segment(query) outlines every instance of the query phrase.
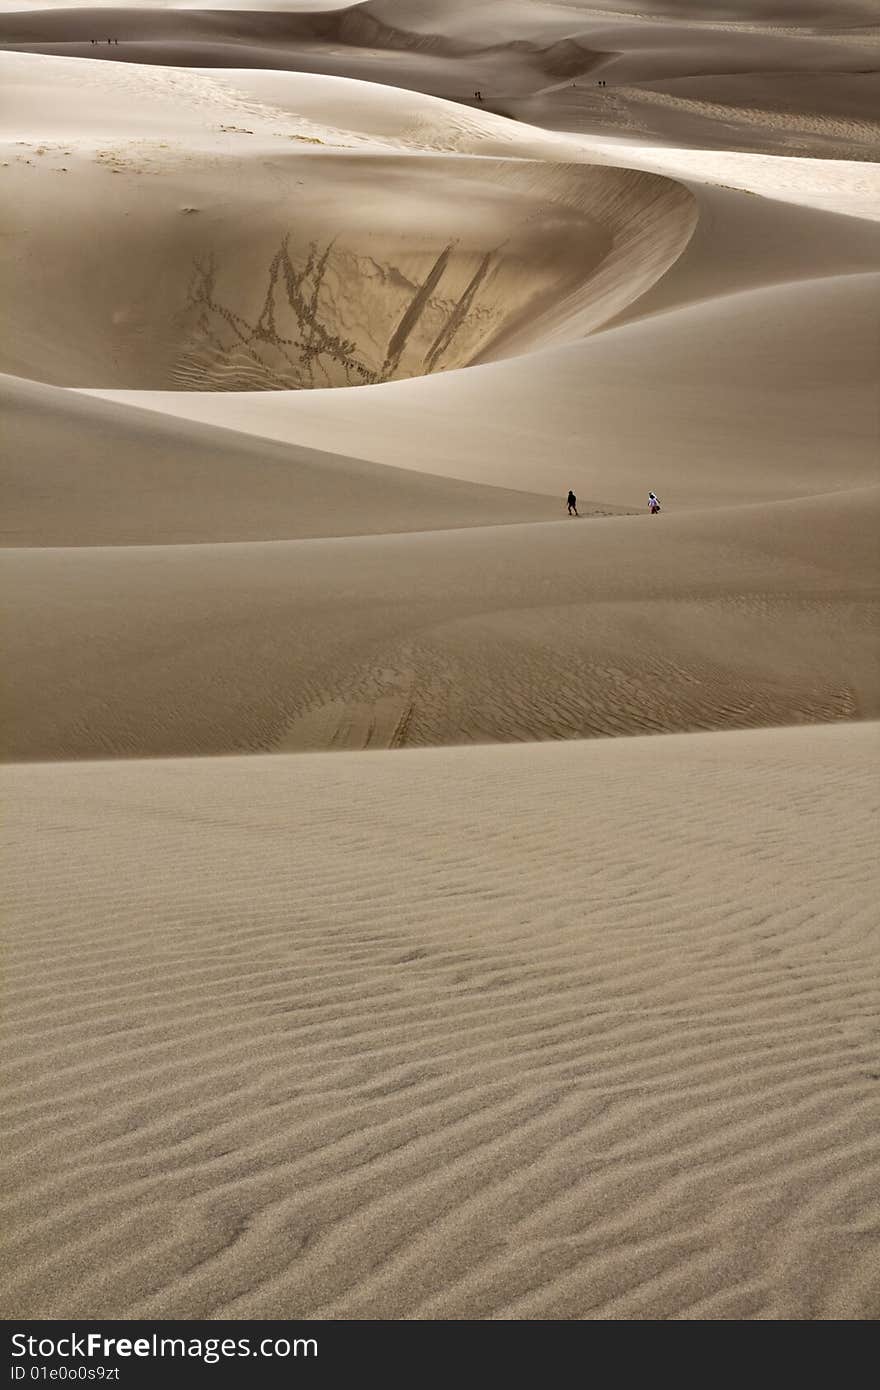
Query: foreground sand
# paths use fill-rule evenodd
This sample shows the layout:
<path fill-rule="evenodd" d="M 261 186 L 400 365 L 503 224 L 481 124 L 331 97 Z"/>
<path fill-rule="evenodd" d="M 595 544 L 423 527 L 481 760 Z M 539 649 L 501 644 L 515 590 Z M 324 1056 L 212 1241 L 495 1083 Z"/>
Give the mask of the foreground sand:
<path fill-rule="evenodd" d="M 878 1317 L 880 1310 L 876 1233 L 880 1151 L 875 842 L 870 818 L 880 726 L 869 725 L 478 749 L 5 768 L 1 783 L 18 808 L 12 868 L 10 1074 L 7 1091 L 4 1313 L 14 1316 L 631 1317 Z"/>
<path fill-rule="evenodd" d="M 494 1316 L 866 1318 L 880 1315 L 876 1238 L 880 1085 L 876 1043 L 876 868 L 870 811 L 879 726 L 869 725 L 486 749 L 8 768 L 2 783 L 18 807 L 9 977 L 19 985 L 11 1019 L 4 1311 L 13 1316 Z"/>

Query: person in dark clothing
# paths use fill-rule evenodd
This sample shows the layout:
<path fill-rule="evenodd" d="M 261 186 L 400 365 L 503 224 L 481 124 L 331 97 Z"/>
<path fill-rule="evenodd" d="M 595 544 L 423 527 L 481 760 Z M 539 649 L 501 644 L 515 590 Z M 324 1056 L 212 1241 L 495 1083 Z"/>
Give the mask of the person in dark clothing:
<path fill-rule="evenodd" d="M 578 516 L 576 503 L 577 499 L 573 491 L 569 490 L 567 498 L 568 515 Z"/>

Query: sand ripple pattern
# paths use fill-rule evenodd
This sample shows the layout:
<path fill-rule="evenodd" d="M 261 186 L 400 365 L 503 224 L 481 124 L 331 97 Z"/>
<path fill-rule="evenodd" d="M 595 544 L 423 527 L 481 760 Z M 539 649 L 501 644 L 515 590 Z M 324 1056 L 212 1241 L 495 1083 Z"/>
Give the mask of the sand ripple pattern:
<path fill-rule="evenodd" d="M 8 758 L 155 756 L 536 740 L 877 718 L 876 523 L 880 492 L 867 490 L 773 507 L 665 518 L 662 528 L 642 517 L 258 545 L 9 550 L 3 558 L 6 586 L 18 599 L 6 617 Z M 819 551 L 813 538 L 817 516 L 830 543 Z"/>
<path fill-rule="evenodd" d="M 875 852 L 871 823 L 877 724 L 533 747 L 9 768 L 1 775 L 21 809 L 11 858 L 9 1066 L 3 1100 L 6 1133 L 3 1308 L 7 1316 L 636 1317 L 876 1317 L 880 1312 L 880 1059 Z"/>

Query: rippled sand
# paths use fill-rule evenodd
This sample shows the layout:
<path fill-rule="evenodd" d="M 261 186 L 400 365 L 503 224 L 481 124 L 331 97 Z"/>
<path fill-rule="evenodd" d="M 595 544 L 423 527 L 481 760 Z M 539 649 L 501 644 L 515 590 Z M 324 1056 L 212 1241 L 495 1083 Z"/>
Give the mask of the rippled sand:
<path fill-rule="evenodd" d="M 758 0 L 686 7 L 412 0 L 117 11 L 63 3 L 0 15 L 0 180 L 6 211 L 2 286 L 4 693 L 8 975 L 2 1310 L 12 1317 L 876 1318 L 880 1312 L 876 779 L 880 701 L 876 613 L 880 492 L 876 390 L 880 276 L 876 17 L 868 0 L 843 0 L 820 27 L 807 0 L 771 27 Z"/>

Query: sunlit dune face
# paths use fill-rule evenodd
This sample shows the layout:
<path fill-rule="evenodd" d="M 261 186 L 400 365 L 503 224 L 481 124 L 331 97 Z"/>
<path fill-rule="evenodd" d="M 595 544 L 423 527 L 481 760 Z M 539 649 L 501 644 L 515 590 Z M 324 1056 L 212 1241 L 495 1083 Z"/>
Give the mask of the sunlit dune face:
<path fill-rule="evenodd" d="M 171 370 L 172 384 L 190 389 L 291 389 L 369 384 L 464 366 L 491 352 L 504 333 L 545 305 L 556 303 L 586 284 L 610 248 L 608 231 L 578 210 L 560 206 L 539 227 L 534 223 L 532 201 L 512 188 L 481 191 L 457 177 L 458 198 L 433 200 L 426 188 L 403 193 L 386 207 L 368 206 L 358 182 L 335 189 L 329 205 L 320 188 L 301 189 L 287 225 L 278 225 L 274 236 L 258 233 L 234 247 L 206 239 L 203 252 L 193 255 L 185 303 L 174 319 L 177 354 Z"/>
<path fill-rule="evenodd" d="M 654 282 L 688 241 L 694 220 L 691 196 L 676 182 L 648 174 L 584 165 L 535 167 L 528 161 L 370 155 L 298 155 L 249 162 L 142 146 L 109 159 L 104 150 L 81 158 L 63 187 L 53 162 L 14 171 L 39 197 L 51 194 L 65 206 L 61 218 L 12 212 L 16 260 L 8 262 L 5 298 L 12 321 L 23 325 L 0 349 L 0 369 L 60 385 L 202 390 L 280 390 L 356 386 L 434 373 L 582 337 Z"/>

